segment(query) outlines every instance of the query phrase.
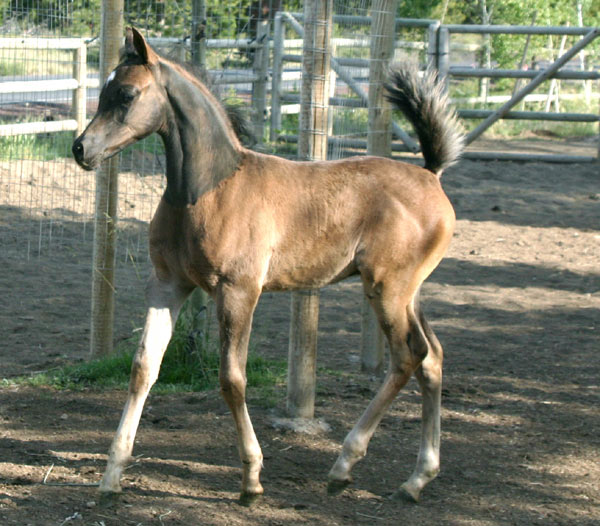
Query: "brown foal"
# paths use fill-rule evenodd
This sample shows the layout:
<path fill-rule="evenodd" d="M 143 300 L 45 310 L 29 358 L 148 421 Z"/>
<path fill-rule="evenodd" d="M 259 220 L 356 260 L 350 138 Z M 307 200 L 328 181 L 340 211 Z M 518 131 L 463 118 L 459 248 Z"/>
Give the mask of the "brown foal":
<path fill-rule="evenodd" d="M 349 483 L 352 466 L 366 454 L 367 445 L 386 409 L 414 373 L 422 390 L 422 436 L 416 469 L 399 491 L 414 500 L 439 471 L 442 348 L 419 307 L 419 287 L 441 260 L 451 240 L 455 219 L 453 209 L 440 184 L 440 173 L 458 158 L 463 144 L 454 113 L 448 109 L 446 96 L 434 73 L 419 75 L 415 68 L 392 68 L 388 88 L 390 100 L 405 113 L 417 131 L 426 162 L 425 168 L 383 158 L 360 157 L 328 162 L 295 162 L 250 151 L 241 145 L 221 105 L 190 71 L 155 54 L 137 30 L 128 28 L 123 58 L 102 89 L 97 114 L 72 148 L 79 165 L 90 170 L 125 147 L 155 132 L 163 138 L 167 160 L 167 187 L 150 226 L 150 254 L 154 269 L 147 288 L 148 313 L 141 343 L 133 361 L 129 391 L 120 423 L 109 452 L 108 465 L 99 487 L 102 492 L 120 492 L 120 476 L 132 452 L 134 439 L 146 397 L 156 378 L 180 308 L 194 287 L 205 289 L 216 302 L 221 340 L 220 385 L 235 422 L 242 465 L 242 499 L 248 501 L 264 492 L 259 480 L 263 457 L 245 403 L 247 349 L 254 309 L 262 291 L 312 289 L 358 274 L 390 344 L 390 363 L 382 386 L 343 444 L 341 452 L 329 474 L 330 489 L 339 490 Z"/>

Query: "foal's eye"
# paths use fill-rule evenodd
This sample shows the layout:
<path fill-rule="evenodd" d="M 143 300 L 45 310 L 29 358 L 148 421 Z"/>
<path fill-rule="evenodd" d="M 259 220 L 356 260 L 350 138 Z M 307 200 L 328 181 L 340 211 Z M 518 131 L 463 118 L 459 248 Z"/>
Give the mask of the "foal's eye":
<path fill-rule="evenodd" d="M 122 104 L 128 104 L 132 102 L 135 97 L 135 94 L 128 90 L 121 90 L 120 89 L 118 99 L 119 97 L 119 102 Z"/>

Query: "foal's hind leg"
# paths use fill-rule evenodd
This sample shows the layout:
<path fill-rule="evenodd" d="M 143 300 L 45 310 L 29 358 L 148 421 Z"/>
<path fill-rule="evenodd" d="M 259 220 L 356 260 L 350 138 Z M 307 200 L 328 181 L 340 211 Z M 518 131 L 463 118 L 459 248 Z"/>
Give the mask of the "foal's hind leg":
<path fill-rule="evenodd" d="M 107 467 L 100 485 L 100 491 L 107 493 L 121 492 L 120 479 L 123 469 L 130 458 L 136 433 L 146 398 L 158 375 L 162 358 L 170 339 L 180 309 L 188 293 L 172 283 L 159 280 L 154 273 L 149 281 L 147 291 L 148 312 L 144 331 L 140 345 L 133 359 L 128 395 L 119 426 L 110 448 Z"/>
<path fill-rule="evenodd" d="M 424 486 L 438 475 L 440 463 L 439 457 L 440 449 L 440 422 L 443 352 L 440 343 L 422 313 L 419 313 L 419 320 L 429 344 L 429 351 L 421 366 L 416 369 L 415 375 L 420 385 L 422 398 L 422 424 L 420 448 L 415 469 L 411 476 L 401 487 L 398 494 L 413 501 L 418 501 L 420 493 Z"/>
<path fill-rule="evenodd" d="M 390 345 L 390 364 L 382 386 L 357 423 L 344 440 L 342 451 L 329 474 L 329 492 L 337 492 L 351 482 L 350 471 L 357 461 L 365 456 L 368 444 L 376 428 L 388 407 L 427 354 L 427 342 L 413 308 L 414 293 L 396 292 L 393 285 L 389 287 L 384 286 L 380 293 L 367 291 L 367 296 L 373 296 L 372 301 Z"/>
<path fill-rule="evenodd" d="M 242 463 L 242 482 L 240 502 L 247 505 L 264 492 L 259 480 L 263 456 L 250 419 L 245 400 L 247 352 L 253 314 L 260 292 L 259 288 L 246 285 L 236 285 L 228 283 L 220 286 L 217 295 L 217 306 L 220 328 L 221 346 L 220 381 L 222 394 L 232 413 L 236 427 L 239 453 Z"/>

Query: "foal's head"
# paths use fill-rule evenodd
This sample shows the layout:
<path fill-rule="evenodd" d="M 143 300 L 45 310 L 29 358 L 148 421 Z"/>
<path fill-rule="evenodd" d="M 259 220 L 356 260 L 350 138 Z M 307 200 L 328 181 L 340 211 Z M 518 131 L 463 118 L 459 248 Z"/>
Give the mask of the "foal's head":
<path fill-rule="evenodd" d="M 127 28 L 126 43 L 121 62 L 109 76 L 100 94 L 97 113 L 86 129 L 75 141 L 72 148 L 75 159 L 84 169 L 91 170 L 95 168 L 104 160 L 118 153 L 130 144 L 138 141 L 158 130 L 165 121 L 167 95 L 160 82 L 159 57 L 150 47 L 140 33 L 135 28 Z"/>

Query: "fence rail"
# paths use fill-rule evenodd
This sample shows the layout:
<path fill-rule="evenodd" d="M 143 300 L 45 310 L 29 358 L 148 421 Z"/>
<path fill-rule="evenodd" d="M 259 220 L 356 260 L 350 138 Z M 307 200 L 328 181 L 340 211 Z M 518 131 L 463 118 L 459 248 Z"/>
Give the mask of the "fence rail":
<path fill-rule="evenodd" d="M 20 80 L 0 82 L 0 95 L 32 93 L 44 93 L 72 91 L 72 108 L 71 113 L 74 118 L 55 121 L 46 121 L 0 124 L 0 136 L 5 137 L 27 134 L 40 134 L 69 131 L 80 134 L 87 124 L 86 110 L 87 90 L 99 87 L 99 79 L 95 76 L 88 76 L 87 67 L 87 51 L 90 46 L 98 46 L 98 41 L 78 38 L 36 38 L 2 37 L 0 41 L 0 49 L 56 50 L 73 52 L 73 76 L 69 78 L 42 80 Z M 262 73 L 223 75 L 215 74 L 214 85 L 233 85 L 238 84 L 267 85 L 267 75 L 264 71 L 268 64 L 264 59 L 261 64 Z M 261 50 L 267 46 L 263 43 L 244 39 L 210 39 L 206 41 L 207 48 L 218 49 L 250 49 Z M 189 41 L 176 38 L 149 38 L 150 43 L 156 47 L 171 45 L 179 46 L 183 55 L 192 49 Z M 266 105 L 266 91 L 259 96 Z M 265 109 L 259 108 L 258 113 L 263 114 Z"/>
<path fill-rule="evenodd" d="M 57 80 L 31 81 L 16 81 L 0 83 L 0 94 L 66 91 L 72 91 L 72 115 L 74 119 L 58 121 L 46 121 L 0 125 L 0 136 L 10 136 L 15 135 L 49 133 L 61 131 L 74 131 L 81 134 L 86 124 L 86 91 L 89 86 L 87 75 L 87 43 L 85 39 L 77 38 L 5 38 L 0 38 L 0 49 L 58 50 L 71 51 L 73 55 L 73 78 L 69 78 Z"/>
<path fill-rule="evenodd" d="M 597 28 L 565 27 L 441 25 L 435 20 L 414 20 L 397 18 L 396 28 L 407 27 L 427 29 L 428 42 L 395 41 L 395 48 L 427 50 L 431 61 L 437 65 L 448 79 L 472 78 L 515 79 L 527 79 L 539 85 L 544 80 L 564 80 L 587 81 L 600 80 L 600 71 L 582 71 L 561 69 L 568 59 L 542 70 L 477 68 L 449 65 L 448 54 L 457 51 L 476 51 L 482 47 L 478 44 L 466 44 L 451 42 L 451 34 L 571 35 L 583 37 L 566 54 L 572 57 L 598 36 Z M 284 72 L 284 63 L 299 63 L 302 59 L 300 55 L 288 54 L 284 50 L 302 47 L 302 38 L 285 39 L 281 24 L 287 23 L 302 37 L 302 13 L 278 13 L 275 19 L 274 39 L 206 39 L 203 44 L 210 49 L 253 49 L 259 52 L 252 73 L 215 74 L 214 83 L 218 85 L 251 84 L 253 93 L 254 122 L 261 139 L 263 116 L 270 108 L 271 140 L 279 138 L 293 142 L 294 138 L 279 135 L 282 114 L 298 113 L 300 96 L 282 92 L 283 79 L 301 78 L 299 72 Z M 73 77 L 51 80 L 19 80 L 0 83 L 0 94 L 72 91 L 72 118 L 62 120 L 4 124 L 0 125 L 0 136 L 49 133 L 64 131 L 81 132 L 87 123 L 85 112 L 87 89 L 98 88 L 98 79 L 87 75 L 87 47 L 98 43 L 78 38 L 4 38 L 0 39 L 0 49 L 13 48 L 73 51 Z M 520 101 L 549 101 L 548 96 L 532 94 L 531 83 L 523 88 L 526 92 L 518 101 L 513 97 L 495 96 L 455 99 L 455 103 L 474 102 L 503 103 L 501 110 L 459 109 L 457 114 L 464 119 L 485 119 L 483 123 L 467 138 L 471 142 L 498 119 L 549 121 L 558 122 L 599 122 L 598 115 L 586 113 L 510 111 Z M 367 107 L 368 97 L 364 87 L 350 75 L 347 68 L 369 68 L 369 59 L 337 57 L 332 59 L 332 67 L 338 81 L 346 83 L 355 97 L 331 97 L 329 103 L 333 106 L 349 108 Z M 151 43 L 156 46 L 179 46 L 182 54 L 193 51 L 189 39 L 169 38 L 151 38 Z M 370 39 L 366 36 L 353 38 L 332 38 L 333 50 L 345 47 L 368 47 Z M 407 151 L 418 152 L 418 144 L 396 124 L 393 133 L 405 143 Z M 372 18 L 340 15 L 333 18 L 335 23 L 370 24 Z M 268 66 L 268 55 L 261 50 L 273 49 L 273 63 L 270 72 Z M 267 107 L 268 83 L 271 70 L 271 105 Z M 334 139 L 332 145 L 345 142 Z"/>
<path fill-rule="evenodd" d="M 533 90 L 546 80 L 563 80 L 588 81 L 600 79 L 600 71 L 587 71 L 565 70 L 564 66 L 600 34 L 599 28 L 580 27 L 493 26 L 443 25 L 434 20 L 416 20 L 396 19 L 396 27 L 418 27 L 427 29 L 428 41 L 414 48 L 427 49 L 430 64 L 438 69 L 447 82 L 452 78 L 462 78 L 529 79 L 529 83 L 510 96 L 489 96 L 454 100 L 454 102 L 467 102 L 502 103 L 501 109 L 458 109 L 458 115 L 464 119 L 484 119 L 467 137 L 467 143 L 471 143 L 493 124 L 500 119 L 564 122 L 599 122 L 599 115 L 587 113 L 524 111 L 511 111 L 521 101 L 544 101 L 549 105 L 550 95 L 533 94 Z M 493 34 L 582 36 L 567 52 L 562 53 L 564 42 L 561 46 L 560 57 L 546 68 L 533 70 L 519 69 L 514 70 L 455 66 L 450 66 L 450 54 L 460 48 L 451 39 L 451 34 Z M 272 89 L 271 140 L 280 139 L 292 143 L 297 140 L 297 136 L 278 134 L 282 127 L 281 114 L 298 112 L 300 98 L 297 94 L 284 93 L 281 88 L 284 62 L 300 62 L 301 56 L 283 53 L 288 43 L 283 39 L 284 31 L 277 25 L 287 23 L 298 35 L 302 36 L 301 15 L 296 13 L 279 13 L 275 19 L 274 58 Z M 357 108 L 368 106 L 368 98 L 362 85 L 350 75 L 346 67 L 365 68 L 369 65 L 368 59 L 344 58 L 332 58 L 332 67 L 339 81 L 346 83 L 354 97 L 331 97 L 329 101 L 330 106 Z M 495 153 L 489 152 L 468 152 L 470 158 L 488 159 L 541 160 L 539 155 Z M 403 143 L 392 146 L 394 151 L 418 152 L 418 145 L 395 123 L 393 132 Z M 366 148 L 366 139 L 330 137 L 329 144 L 337 147 Z M 590 162 L 599 158 L 588 156 L 542 155 L 544 161 L 567 162 Z M 350 17 L 346 22 L 370 25 L 371 17 Z M 365 37 L 357 41 L 359 46 L 369 38 Z M 340 21 L 343 17 L 334 17 L 334 21 Z M 585 97 L 591 98 L 589 91 Z"/>

